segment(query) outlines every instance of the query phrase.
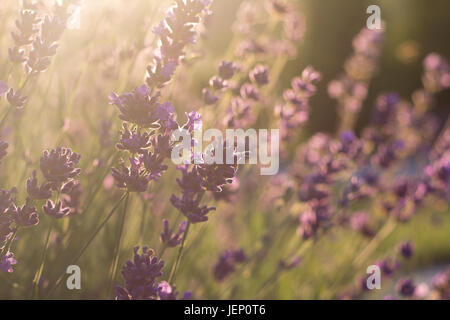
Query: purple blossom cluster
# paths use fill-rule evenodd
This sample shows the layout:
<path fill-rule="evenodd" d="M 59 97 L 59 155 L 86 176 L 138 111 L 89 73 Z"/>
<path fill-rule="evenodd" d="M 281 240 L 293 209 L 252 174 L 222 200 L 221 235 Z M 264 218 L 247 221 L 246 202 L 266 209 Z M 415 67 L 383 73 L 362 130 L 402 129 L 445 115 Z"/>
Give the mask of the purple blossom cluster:
<path fill-rule="evenodd" d="M 315 70 L 310 66 L 303 70 L 301 76 L 293 79 L 291 83 L 291 88 L 284 91 L 283 95 L 284 103 L 277 106 L 275 112 L 276 116 L 280 119 L 279 127 L 281 131 L 281 136 L 284 141 L 292 140 L 296 131 L 301 128 L 302 125 L 306 123 L 309 118 L 309 99 L 315 94 L 316 90 L 315 84 L 321 79 L 321 74 Z"/>
<path fill-rule="evenodd" d="M 0 242 L 1 252 L 0 269 L 4 272 L 13 273 L 13 267 L 17 262 L 11 249 L 12 242 L 15 240 L 18 229 L 30 227 L 37 225 L 39 221 L 37 209 L 31 203 L 28 198 L 24 205 L 18 207 L 15 195 L 18 191 L 14 188 L 10 190 L 0 190 Z"/>
<path fill-rule="evenodd" d="M 56 54 L 58 43 L 66 27 L 67 22 L 70 17 L 68 8 L 72 5 L 76 4 L 80 0 L 70 0 L 60 3 L 55 3 L 52 12 L 48 14 L 40 12 L 39 7 L 24 1 L 23 8 L 20 12 L 20 17 L 15 21 L 16 31 L 10 32 L 15 46 L 8 49 L 9 61 L 14 64 L 24 64 L 27 79 L 17 91 L 10 87 L 7 94 L 7 100 L 11 106 L 20 109 L 24 107 L 28 98 L 22 95 L 22 89 L 30 77 L 46 71 L 49 67 L 52 59 Z M 2 94 L 0 88 L 0 96 Z"/>
<path fill-rule="evenodd" d="M 46 201 L 42 207 L 42 212 L 53 218 L 57 219 L 74 214 L 79 212 L 80 197 L 81 193 L 80 182 L 74 179 L 80 174 L 81 169 L 76 167 L 80 159 L 80 155 L 67 148 L 57 148 L 44 152 L 40 160 L 40 168 L 45 181 L 39 185 L 36 171 L 33 171 L 32 177 L 26 181 L 27 197 L 25 202 L 22 206 L 18 205 L 14 195 L 18 192 L 16 188 L 9 190 L 0 190 L 0 227 L 1 259 L 1 269 L 5 272 L 13 272 L 12 265 L 17 263 L 12 252 L 10 250 L 13 242 L 19 229 L 35 226 L 39 223 L 39 215 L 35 204 L 40 201 Z M 56 200 L 51 199 L 56 193 Z"/>
<path fill-rule="evenodd" d="M 237 264 L 241 264 L 247 261 L 248 257 L 242 249 L 235 250 L 227 250 L 221 253 L 216 263 L 213 268 L 213 272 L 214 278 L 218 281 L 224 281 L 228 276 L 234 272 Z"/>
<path fill-rule="evenodd" d="M 179 197 L 173 194 L 170 199 L 173 206 L 177 208 L 188 220 L 191 223 L 197 223 L 207 221 L 209 212 L 216 208 L 199 204 L 206 190 L 215 193 L 221 193 L 227 184 L 231 184 L 236 176 L 238 168 L 238 156 L 233 144 L 229 142 L 224 143 L 222 154 L 224 158 L 221 164 L 215 163 L 209 164 L 205 163 L 190 165 L 183 165 L 178 167 L 182 174 L 181 178 L 176 180 L 183 194 Z M 234 152 L 233 163 L 229 164 L 225 158 L 230 151 Z M 212 150 L 213 155 L 216 151 Z"/>
<path fill-rule="evenodd" d="M 139 247 L 135 247 L 133 260 L 128 260 L 123 267 L 121 273 L 125 281 L 124 287 L 116 286 L 116 300 L 176 300 L 178 295 L 176 288 L 165 281 L 157 281 L 158 278 L 162 276 L 162 270 L 164 266 L 164 262 L 154 255 L 154 251 L 146 247 L 142 247 L 142 254 L 139 253 Z M 184 292 L 182 299 L 190 299 L 191 293 L 189 292 Z"/>
<path fill-rule="evenodd" d="M 339 105 L 343 110 L 342 112 L 357 113 L 360 111 L 363 102 L 367 95 L 369 82 L 376 72 L 382 44 L 384 36 L 384 30 L 380 29 L 370 30 L 365 28 L 353 39 L 353 54 L 349 57 L 344 66 L 345 70 L 344 74 L 337 79 L 329 83 L 328 90 L 329 95 L 338 101 Z"/>
<path fill-rule="evenodd" d="M 36 171 L 33 171 L 32 177 L 28 179 L 26 183 L 29 200 L 47 200 L 42 208 L 43 212 L 52 217 L 57 219 L 71 215 L 79 212 L 79 208 L 81 191 L 81 186 L 79 181 L 75 179 L 80 173 L 81 169 L 76 167 L 80 160 L 81 156 L 68 148 L 57 147 L 56 149 L 46 150 L 40 158 L 40 169 L 45 181 L 39 184 Z M 51 198 L 56 194 L 56 199 Z"/>
<path fill-rule="evenodd" d="M 113 93 L 110 96 L 111 103 L 117 106 L 120 112 L 119 118 L 124 121 L 123 129 L 120 133 L 119 141 L 116 145 L 117 149 L 128 152 L 130 165 L 126 165 L 124 161 L 120 163 L 118 168 L 112 168 L 112 173 L 118 187 L 125 189 L 129 192 L 145 192 L 150 181 L 159 179 L 164 171 L 168 168 L 163 162 L 170 156 L 172 147 L 170 140 L 170 136 L 173 129 L 178 128 L 178 125 L 175 120 L 174 107 L 169 103 L 159 103 L 158 98 L 159 94 L 150 97 L 150 90 L 145 84 L 130 93 L 126 93 L 119 96 Z"/>
<path fill-rule="evenodd" d="M 162 88 L 170 81 L 173 76 L 178 65 L 185 54 L 184 50 L 187 45 L 195 42 L 197 33 L 195 27 L 200 21 L 202 13 L 207 13 L 211 0 L 176 0 L 176 4 L 166 13 L 166 18 L 159 23 L 152 31 L 159 37 L 159 46 L 154 55 L 154 59 L 153 64 L 147 67 L 147 73 L 146 82 L 149 87 Z"/>

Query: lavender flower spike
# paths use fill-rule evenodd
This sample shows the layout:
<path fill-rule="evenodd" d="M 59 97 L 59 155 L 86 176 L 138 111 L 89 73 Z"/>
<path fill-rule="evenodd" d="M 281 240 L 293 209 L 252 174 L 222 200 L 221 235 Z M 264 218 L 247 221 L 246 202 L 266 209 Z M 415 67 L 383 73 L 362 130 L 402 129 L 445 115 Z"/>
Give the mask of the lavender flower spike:
<path fill-rule="evenodd" d="M 171 229 L 169 227 L 169 222 L 166 218 L 163 221 L 164 226 L 164 230 L 161 234 L 161 241 L 167 245 L 169 247 L 175 247 L 179 245 L 182 241 L 183 235 L 186 229 L 187 223 L 187 221 L 183 221 L 179 226 L 178 231 L 177 233 L 173 234 Z"/>
<path fill-rule="evenodd" d="M 56 190 L 60 187 L 62 183 L 79 175 L 81 169 L 75 167 L 78 163 L 81 157 L 79 154 L 75 153 L 69 148 L 64 148 L 58 147 L 49 151 L 44 151 L 44 152 L 40 159 L 40 168 L 44 176 L 52 186 L 53 189 Z"/>

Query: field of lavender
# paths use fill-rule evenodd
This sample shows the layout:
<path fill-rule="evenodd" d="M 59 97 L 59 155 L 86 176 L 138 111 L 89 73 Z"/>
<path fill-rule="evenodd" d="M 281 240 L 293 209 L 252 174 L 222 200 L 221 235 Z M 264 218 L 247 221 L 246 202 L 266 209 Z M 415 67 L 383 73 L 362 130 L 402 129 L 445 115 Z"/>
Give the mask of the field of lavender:
<path fill-rule="evenodd" d="M 0 0 L 0 299 L 450 299 L 450 73 L 449 52 L 438 52 L 413 39 L 401 38 L 391 18 L 398 9 L 390 1 L 377 1 L 381 8 L 381 28 L 366 28 L 367 5 L 359 12 L 358 29 L 347 43 L 327 42 L 335 51 L 311 50 L 311 35 L 318 26 L 307 3 L 319 1 L 281 0 L 22 0 Z M 175 165 L 173 135 L 182 130 L 194 134 L 200 121 L 203 129 L 279 129 L 279 136 L 269 134 L 270 155 L 280 161 L 276 175 L 261 175 L 264 164 L 238 163 L 238 150 L 233 148 L 232 163 L 195 162 Z M 404 83 L 410 81 L 410 73 L 393 75 L 384 69 L 385 47 L 395 42 L 396 50 L 389 50 L 386 56 L 407 68 L 419 67 L 421 74 L 414 81 L 419 85 L 405 94 Z M 377 78 L 394 85 L 378 91 Z M 253 152 L 247 149 L 239 155 L 248 161 Z M 336 61 L 343 47 L 347 50 L 345 59 Z M 208 149 L 191 157 L 207 158 Z M 337 73 L 330 75 L 334 62 L 340 67 Z"/>

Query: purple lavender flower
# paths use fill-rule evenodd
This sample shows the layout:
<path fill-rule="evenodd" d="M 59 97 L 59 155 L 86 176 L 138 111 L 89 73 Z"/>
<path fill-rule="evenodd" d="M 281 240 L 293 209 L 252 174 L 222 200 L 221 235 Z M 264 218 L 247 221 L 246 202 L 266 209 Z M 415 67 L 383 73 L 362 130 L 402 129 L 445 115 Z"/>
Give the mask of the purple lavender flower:
<path fill-rule="evenodd" d="M 20 14 L 20 20 L 16 20 L 16 27 L 18 28 L 18 32 L 12 32 L 11 35 L 14 41 L 16 46 L 18 47 L 30 44 L 32 41 L 32 36 L 39 31 L 38 27 L 36 26 L 40 21 L 39 17 L 38 17 L 36 12 L 32 10 L 22 10 Z"/>
<path fill-rule="evenodd" d="M 162 104 L 158 104 L 154 112 L 155 116 L 159 119 L 159 122 L 162 126 L 163 131 L 166 130 L 174 130 L 178 128 L 178 125 L 175 119 L 175 111 L 173 106 L 170 102 L 166 102 Z"/>
<path fill-rule="evenodd" d="M 391 276 L 399 267 L 399 264 L 390 260 L 386 259 L 385 259 L 376 263 L 380 268 L 383 274 L 387 276 Z"/>
<path fill-rule="evenodd" d="M 0 232 L 0 243 L 5 241 L 10 232 L 10 226 L 17 211 L 16 200 L 13 195 L 18 190 L 14 189 L 9 190 L 0 190 L 0 225 L 2 232 Z"/>
<path fill-rule="evenodd" d="M 423 63 L 425 71 L 422 81 L 423 81 L 425 88 L 432 92 L 438 92 L 442 90 L 450 88 L 450 66 L 448 62 L 444 58 L 439 55 L 435 53 L 431 53 L 425 58 Z"/>
<path fill-rule="evenodd" d="M 26 203 L 22 206 L 17 207 L 16 215 L 14 217 L 17 226 L 24 227 L 29 227 L 37 225 L 39 222 L 38 213 L 36 207 L 32 206 L 31 203 L 31 199 L 27 198 Z"/>
<path fill-rule="evenodd" d="M 158 299 L 161 300 L 177 300 L 178 293 L 176 290 L 176 286 L 172 286 L 168 283 L 166 281 L 162 281 L 157 284 Z M 192 294 L 190 293 L 192 292 L 185 292 L 182 297 L 181 300 L 183 300 L 190 299 Z"/>
<path fill-rule="evenodd" d="M 370 229 L 368 216 L 366 212 L 358 212 L 354 214 L 353 214 L 350 219 L 350 225 L 352 229 L 356 231 L 361 233 L 363 235 L 369 237 L 373 236 L 374 232 L 371 228 Z"/>
<path fill-rule="evenodd" d="M 14 271 L 13 269 L 13 265 L 17 264 L 17 261 L 13 258 L 14 254 L 12 252 L 8 251 L 1 259 L 0 265 L 0 269 L 4 272 L 12 273 Z"/>
<path fill-rule="evenodd" d="M 220 77 L 214 76 L 209 80 L 210 87 L 217 91 L 223 90 L 224 89 L 228 87 L 228 82 Z"/>
<path fill-rule="evenodd" d="M 400 100 L 399 96 L 395 93 L 389 93 L 391 94 L 382 95 L 377 98 L 373 119 L 374 124 L 379 125 L 385 125 L 393 121 L 393 117 L 395 116 L 397 109 L 397 105 Z"/>
<path fill-rule="evenodd" d="M 187 118 L 188 116 L 188 120 L 187 122 L 183 127 L 190 132 L 191 132 L 195 129 L 194 128 L 195 123 L 200 121 L 202 117 L 200 113 L 196 111 L 192 111 L 188 113 L 186 113 Z"/>
<path fill-rule="evenodd" d="M 256 119 L 252 113 L 251 105 L 249 101 L 245 100 L 240 97 L 234 97 L 231 101 L 231 105 L 228 111 L 228 115 L 225 119 L 225 123 L 227 127 L 231 127 L 238 128 L 248 127 Z"/>
<path fill-rule="evenodd" d="M 214 278 L 218 281 L 222 281 L 226 279 L 229 275 L 235 271 L 235 267 L 237 263 L 242 263 L 247 261 L 247 257 L 245 253 L 241 248 L 236 250 L 226 250 L 222 252 L 213 268 L 213 272 Z"/>
<path fill-rule="evenodd" d="M 170 81 L 178 65 L 177 61 L 170 60 L 163 64 L 164 60 L 156 56 L 154 58 L 154 66 L 149 65 L 147 68 L 147 74 L 146 83 L 151 87 L 163 88 L 166 83 Z"/>
<path fill-rule="evenodd" d="M 36 175 L 36 170 L 33 170 L 32 177 L 28 179 L 27 178 L 26 184 L 28 196 L 32 199 L 41 200 L 45 200 L 51 198 L 52 194 L 51 187 L 52 187 L 51 183 L 46 182 L 46 183 L 41 184 L 41 186 L 38 185 L 38 181 Z"/>
<path fill-rule="evenodd" d="M 170 137 L 167 135 L 154 135 L 151 139 L 151 143 L 153 147 L 153 152 L 149 150 L 144 150 L 141 157 L 144 166 L 148 173 L 148 180 L 157 180 L 161 177 L 162 173 L 168 169 L 167 165 L 163 164 L 164 160 L 170 156 L 172 148 L 170 142 Z"/>
<path fill-rule="evenodd" d="M 203 101 L 208 105 L 212 105 L 216 103 L 219 99 L 220 98 L 209 90 L 210 89 L 204 88 L 202 91 L 203 97 Z"/>
<path fill-rule="evenodd" d="M 238 263 L 242 263 L 248 260 L 248 258 L 244 250 L 242 249 L 236 249 L 231 252 L 231 255 L 234 261 Z"/>
<path fill-rule="evenodd" d="M 50 150 L 45 150 L 40 159 L 40 168 L 44 176 L 51 185 L 53 190 L 57 190 L 61 185 L 63 183 L 77 176 L 81 171 L 81 169 L 75 167 L 78 163 L 81 157 L 79 154 L 75 153 L 69 148 L 56 147 L 58 148 Z"/>
<path fill-rule="evenodd" d="M 259 92 L 257 88 L 251 84 L 250 83 L 246 83 L 241 86 L 240 93 L 243 98 L 257 101 L 259 100 Z"/>
<path fill-rule="evenodd" d="M 170 81 L 181 59 L 184 55 L 184 50 L 187 45 L 195 41 L 196 33 L 194 26 L 199 22 L 201 13 L 206 12 L 209 5 L 209 1 L 191 0 L 186 1 L 176 1 L 176 5 L 171 8 L 167 14 L 165 20 L 161 21 L 153 30 L 155 34 L 159 37 L 160 45 L 154 56 L 154 64 L 147 67 L 147 76 L 146 81 L 147 85 L 151 87 L 162 88 Z"/>
<path fill-rule="evenodd" d="M 0 80 L 0 97 L 6 93 L 7 93 L 7 92 L 9 88 L 7 84 L 3 81 Z"/>
<path fill-rule="evenodd" d="M 218 281 L 222 281 L 226 279 L 229 275 L 235 271 L 235 267 L 232 259 L 231 252 L 227 250 L 220 255 L 218 261 L 214 266 L 213 268 L 213 272 L 214 278 Z"/>
<path fill-rule="evenodd" d="M 285 1 L 279 0 L 269 0 L 269 4 L 271 9 L 275 11 L 277 13 L 283 15 L 287 13 L 291 9 L 289 5 Z"/>
<path fill-rule="evenodd" d="M 14 218 L 17 214 L 17 209 L 15 201 L 16 201 L 12 194 L 16 192 L 15 188 L 9 191 L 7 190 L 0 190 L 0 246 L 2 246 L 11 236 L 14 230 L 11 226 L 14 220 Z"/>
<path fill-rule="evenodd" d="M 177 232 L 173 233 L 172 229 L 169 228 L 169 222 L 166 218 L 163 221 L 164 226 L 164 230 L 161 234 L 160 238 L 161 238 L 162 243 L 166 244 L 169 247 L 175 247 L 179 245 L 182 241 L 182 238 L 184 233 L 186 229 L 187 223 L 188 222 L 184 221 L 180 224 Z"/>
<path fill-rule="evenodd" d="M 352 113 L 357 113 L 361 108 L 363 102 L 367 95 L 369 82 L 375 73 L 381 48 L 383 42 L 384 30 L 370 30 L 364 27 L 353 40 L 354 53 L 349 57 L 345 63 L 345 73 L 336 80 L 329 83 L 328 90 L 330 96 L 338 100 L 339 105 L 346 111 Z"/>
<path fill-rule="evenodd" d="M 145 85 L 142 85 L 130 93 L 125 93 L 119 96 L 112 92 L 109 97 L 110 103 L 116 105 L 121 113 L 119 117 L 121 120 L 133 123 L 145 128 L 156 127 L 156 123 L 158 119 L 157 114 L 161 111 L 156 111 L 158 106 L 158 96 L 151 97 L 149 88 Z"/>
<path fill-rule="evenodd" d="M 131 154 L 138 153 L 143 153 L 145 148 L 146 149 L 151 146 L 150 139 L 150 134 L 144 132 L 138 131 L 137 127 L 130 131 L 128 126 L 125 122 L 123 125 L 123 129 L 121 132 L 121 136 L 119 141 L 116 145 L 117 148 L 121 150 L 128 150 Z"/>
<path fill-rule="evenodd" d="M 184 193 L 189 193 L 194 194 L 202 192 L 202 183 L 203 179 L 198 170 L 198 166 L 192 166 L 191 171 L 189 165 L 181 165 L 176 168 L 181 172 L 182 176 L 181 179 L 179 178 L 176 179 L 177 183 Z"/>
<path fill-rule="evenodd" d="M 24 62 L 28 59 L 27 58 L 25 55 L 25 50 L 21 49 L 18 47 L 12 47 L 14 48 L 9 48 L 8 51 L 9 60 L 13 63 L 19 64 Z"/>
<path fill-rule="evenodd" d="M 218 69 L 219 75 L 222 79 L 227 80 L 231 79 L 234 75 L 238 68 L 234 62 L 230 61 L 222 61 L 219 66 Z"/>
<path fill-rule="evenodd" d="M 65 27 L 64 22 L 59 19 L 59 18 L 55 16 L 51 17 L 50 16 L 46 16 L 42 24 L 41 29 L 41 36 L 44 41 L 45 39 L 45 42 L 50 43 L 58 41 L 61 37 L 63 33 Z"/>
<path fill-rule="evenodd" d="M 346 131 L 341 133 L 340 138 L 340 142 L 339 146 L 336 151 L 345 154 L 349 159 L 356 160 L 357 158 L 361 153 L 363 146 L 362 142 L 357 138 L 353 131 Z"/>
<path fill-rule="evenodd" d="M 416 288 L 412 279 L 410 278 L 402 278 L 397 282 L 396 287 L 397 292 L 403 296 L 408 297 L 409 297 L 413 296 Z"/>
<path fill-rule="evenodd" d="M 61 197 L 64 207 L 69 207 L 70 211 L 69 215 L 75 215 L 80 213 L 80 207 L 82 191 L 81 183 L 76 180 L 72 180 L 65 184 L 61 189 Z"/>
<path fill-rule="evenodd" d="M 450 267 L 445 270 L 435 275 L 432 280 L 432 285 L 434 290 L 438 293 L 438 297 L 441 299 L 449 300 L 450 298 Z"/>
<path fill-rule="evenodd" d="M 316 233 L 319 226 L 318 218 L 316 212 L 312 210 L 308 210 L 301 214 L 300 219 L 300 225 L 297 230 L 297 233 L 305 240 L 310 238 Z"/>
<path fill-rule="evenodd" d="M 283 96 L 285 103 L 276 107 L 275 113 L 280 119 L 280 127 L 282 139 L 286 141 L 292 138 L 292 132 L 296 132 L 298 128 L 308 120 L 309 116 L 309 108 L 308 103 L 309 99 L 316 91 L 315 83 L 321 79 L 321 75 L 310 66 L 304 69 L 300 77 L 294 78 L 291 82 L 292 88 L 284 91 Z"/>
<path fill-rule="evenodd" d="M 406 241 L 408 242 L 404 242 L 399 245 L 398 250 L 399 251 L 401 255 L 407 259 L 411 258 L 414 252 L 414 248 L 410 241 Z"/>
<path fill-rule="evenodd" d="M 249 76 L 251 80 L 259 86 L 261 86 L 265 85 L 269 83 L 269 71 L 267 66 L 259 64 L 254 69 L 250 71 Z"/>
<path fill-rule="evenodd" d="M 303 96 L 309 97 L 315 94 L 316 90 L 314 83 L 321 79 L 321 75 L 310 66 L 307 66 L 302 73 L 301 77 L 297 77 L 293 79 L 291 83 L 294 90 Z"/>

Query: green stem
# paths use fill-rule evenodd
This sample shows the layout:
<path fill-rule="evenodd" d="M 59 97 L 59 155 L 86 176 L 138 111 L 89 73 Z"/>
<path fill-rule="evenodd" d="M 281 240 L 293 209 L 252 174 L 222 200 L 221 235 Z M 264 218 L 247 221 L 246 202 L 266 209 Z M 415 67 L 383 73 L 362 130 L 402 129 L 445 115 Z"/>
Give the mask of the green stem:
<path fill-rule="evenodd" d="M 112 295 L 112 290 L 114 282 L 118 264 L 120 252 L 120 246 L 124 228 L 127 210 L 129 197 L 129 193 L 127 191 L 123 209 L 122 218 L 120 222 L 118 239 L 117 237 L 114 252 L 114 259 L 110 269 L 110 282 L 108 290 L 108 294 Z"/>
<path fill-rule="evenodd" d="M 186 229 L 183 236 L 182 242 L 180 246 L 178 251 L 178 255 L 174 265 L 173 266 L 168 281 L 171 285 L 172 281 L 175 281 L 176 272 L 179 264 L 181 260 L 181 258 L 185 243 L 190 227 L 190 223 L 188 220 L 187 224 Z"/>
<path fill-rule="evenodd" d="M 265 282 L 264 281 L 262 285 L 257 292 L 259 296 L 260 300 L 264 293 L 274 285 L 277 284 L 277 283 L 281 276 L 289 271 L 290 270 L 285 270 L 280 267 L 280 265 L 277 265 L 276 269 L 272 274 L 271 276 L 267 278 Z M 311 239 L 307 239 L 309 240 L 304 241 L 296 251 L 296 253 L 297 254 L 293 253 L 289 256 L 297 255 L 295 256 L 301 256 L 312 246 L 313 242 Z"/>
<path fill-rule="evenodd" d="M 354 266 L 358 268 L 361 267 L 368 258 L 370 256 L 383 240 L 387 238 L 394 230 L 396 226 L 395 218 L 389 218 L 387 222 L 383 226 L 375 236 L 360 254 L 355 258 L 354 262 Z"/>
<path fill-rule="evenodd" d="M 52 221 L 49 227 L 45 242 L 44 249 L 42 253 L 40 265 L 39 269 L 37 271 L 33 280 L 33 285 L 32 294 L 33 298 L 37 298 L 38 296 L 39 287 L 38 286 L 41 279 L 42 274 L 48 249 L 49 245 L 49 241 L 52 230 L 53 229 L 54 221 Z"/>
<path fill-rule="evenodd" d="M 119 206 L 120 204 L 125 198 L 128 194 L 126 191 L 112 209 L 108 215 L 96 229 L 86 243 L 75 257 L 71 262 L 70 264 L 75 264 L 81 257 L 89 246 L 106 224 L 113 215 Z M 65 274 L 65 270 L 64 270 L 59 277 L 55 283 L 55 284 L 48 294 L 47 297 L 49 297 L 59 285 L 61 282 Z"/>

